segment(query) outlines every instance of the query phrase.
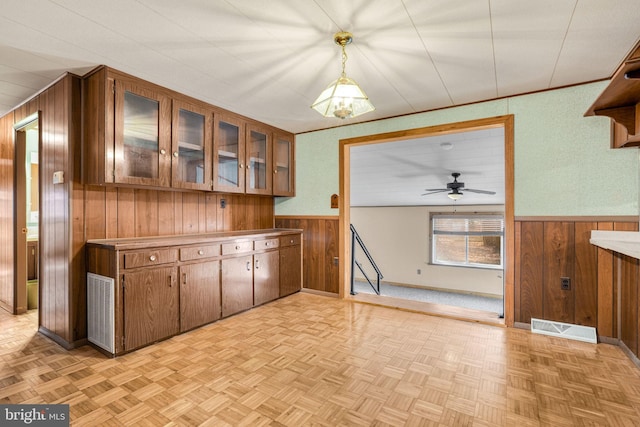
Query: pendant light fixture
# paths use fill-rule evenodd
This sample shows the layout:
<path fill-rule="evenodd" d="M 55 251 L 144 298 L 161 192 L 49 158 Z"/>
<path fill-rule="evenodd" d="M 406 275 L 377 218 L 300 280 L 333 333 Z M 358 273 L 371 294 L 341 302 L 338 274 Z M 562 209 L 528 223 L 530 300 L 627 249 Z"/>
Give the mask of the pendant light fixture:
<path fill-rule="evenodd" d="M 311 107 L 325 117 L 336 117 L 343 119 L 354 117 L 374 110 L 375 109 L 364 92 L 353 79 L 347 77 L 345 71 L 345 65 L 347 58 L 345 46 L 351 43 L 353 39 L 352 33 L 347 32 L 339 32 L 334 35 L 334 42 L 342 48 L 342 72 L 340 77 L 329 85 L 320 95 L 316 100 Z"/>

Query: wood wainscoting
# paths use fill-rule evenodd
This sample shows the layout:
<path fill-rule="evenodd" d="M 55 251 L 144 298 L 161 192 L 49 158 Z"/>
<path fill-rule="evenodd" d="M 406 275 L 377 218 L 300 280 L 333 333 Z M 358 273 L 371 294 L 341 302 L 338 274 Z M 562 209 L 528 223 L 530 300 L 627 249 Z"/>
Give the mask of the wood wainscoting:
<path fill-rule="evenodd" d="M 598 336 L 620 340 L 635 356 L 639 354 L 640 317 L 639 313 L 640 293 L 639 289 L 640 269 L 638 260 L 590 245 L 589 241 L 592 230 L 638 231 L 637 217 L 619 217 L 520 217 L 515 219 L 515 286 L 514 299 L 515 323 L 530 324 L 531 317 L 596 327 Z M 303 280 L 305 288 L 338 294 L 338 266 L 336 262 L 338 243 L 338 217 L 324 216 L 275 216 L 276 227 L 304 229 L 303 260 Z M 561 290 L 560 277 L 570 278 L 570 290 Z"/>
<path fill-rule="evenodd" d="M 303 288 L 337 294 L 339 293 L 339 261 L 338 256 L 339 216 L 275 216 L 275 228 L 294 228 L 303 230 Z"/>
<path fill-rule="evenodd" d="M 638 221 L 636 217 L 623 217 L 607 218 L 601 217 L 541 218 L 515 218 L 515 322 L 530 323 L 531 317 L 596 327 L 598 336 L 618 339 L 637 357 L 640 329 L 638 280 L 639 276 L 639 260 L 600 248 L 589 243 L 591 230 L 638 231 Z M 570 278 L 570 289 L 562 290 L 560 281 L 562 277 Z"/>

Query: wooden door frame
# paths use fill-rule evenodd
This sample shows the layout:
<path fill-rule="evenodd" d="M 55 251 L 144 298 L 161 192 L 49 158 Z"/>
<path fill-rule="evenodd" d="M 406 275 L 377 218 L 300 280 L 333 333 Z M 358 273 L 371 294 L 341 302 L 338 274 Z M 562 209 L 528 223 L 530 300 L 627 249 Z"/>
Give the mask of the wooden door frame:
<path fill-rule="evenodd" d="M 349 287 L 350 283 L 351 265 L 347 260 L 351 260 L 350 234 L 349 232 L 350 216 L 350 148 L 354 146 L 396 141 L 493 128 L 504 127 L 505 218 L 505 252 L 504 275 L 504 308 L 505 324 L 510 327 L 514 325 L 515 235 L 514 208 L 514 115 L 505 115 L 493 117 L 446 124 L 358 137 L 343 139 L 339 141 L 339 183 L 340 199 L 339 222 L 339 256 L 342 261 L 339 265 L 339 298 L 350 298 Z"/>
<path fill-rule="evenodd" d="M 14 124 L 14 180 L 13 227 L 14 231 L 13 246 L 14 255 L 13 314 L 21 314 L 27 312 L 27 259 L 26 204 L 26 128 L 34 122 L 40 123 L 39 113 L 35 113 Z M 38 126 L 38 151 L 40 151 L 40 126 Z M 37 184 L 40 195 L 40 178 Z M 38 246 L 41 241 L 38 237 Z"/>

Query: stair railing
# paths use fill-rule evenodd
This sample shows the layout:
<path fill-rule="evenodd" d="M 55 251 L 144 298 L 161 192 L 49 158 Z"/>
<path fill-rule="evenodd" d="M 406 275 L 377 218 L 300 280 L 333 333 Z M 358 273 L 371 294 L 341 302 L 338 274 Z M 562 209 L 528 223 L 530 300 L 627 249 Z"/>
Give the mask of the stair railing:
<path fill-rule="evenodd" d="M 355 277 L 355 267 L 357 266 L 369 284 L 377 295 L 380 295 L 380 280 L 384 277 L 370 254 L 361 238 L 352 223 L 350 224 L 351 236 L 351 259 L 352 263 L 351 274 L 351 295 L 357 295 L 354 289 Z M 375 286 L 363 268 L 361 263 L 357 261 L 355 256 L 356 242 L 357 242 L 372 267 L 376 273 L 376 281 Z"/>

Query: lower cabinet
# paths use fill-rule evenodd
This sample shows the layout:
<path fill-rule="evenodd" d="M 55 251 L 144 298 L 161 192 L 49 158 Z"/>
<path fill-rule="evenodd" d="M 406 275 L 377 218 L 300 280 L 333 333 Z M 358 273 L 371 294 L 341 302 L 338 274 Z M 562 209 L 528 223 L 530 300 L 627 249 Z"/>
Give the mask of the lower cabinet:
<path fill-rule="evenodd" d="M 220 261 L 216 260 L 184 265 L 179 267 L 180 287 L 180 331 L 183 332 L 214 321 L 219 319 L 221 315 L 220 280 Z"/>
<path fill-rule="evenodd" d="M 238 257 L 225 259 L 222 260 L 221 278 L 222 288 L 222 316 L 225 317 L 248 309 L 253 306 L 253 281 L 252 254 Z"/>
<path fill-rule="evenodd" d="M 109 354 L 118 355 L 215 321 L 301 290 L 301 230 L 274 229 L 264 232 L 246 232 L 126 239 L 94 240 L 87 242 L 87 272 L 92 274 L 92 281 L 88 281 L 88 286 L 96 286 L 91 295 L 107 295 L 104 301 L 92 302 L 92 311 L 98 311 L 89 317 L 89 331 L 96 331 L 96 337 L 88 336 L 89 341 Z M 112 330 L 103 325 L 103 319 L 112 318 Z M 112 281 L 113 285 L 104 285 Z"/>
<path fill-rule="evenodd" d="M 279 291 L 279 285 L 280 281 L 279 276 L 279 251 L 271 251 L 254 255 L 254 276 L 253 280 L 254 296 L 253 305 L 260 305 L 276 299 L 280 296 Z"/>
<path fill-rule="evenodd" d="M 123 274 L 124 343 L 126 349 L 131 350 L 179 333 L 179 289 L 177 285 L 177 269 L 173 267 L 163 267 L 161 268 L 147 268 Z"/>
<path fill-rule="evenodd" d="M 279 255 L 280 272 L 279 289 L 279 296 L 283 297 L 294 293 L 300 291 L 302 280 L 302 256 L 301 235 L 290 235 L 286 236 L 281 236 L 279 243 L 280 248 Z"/>

